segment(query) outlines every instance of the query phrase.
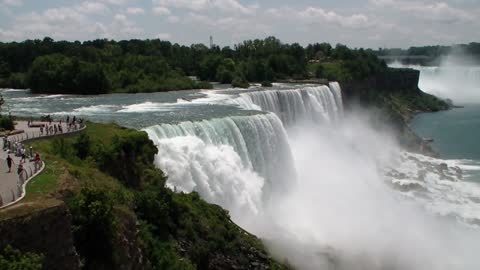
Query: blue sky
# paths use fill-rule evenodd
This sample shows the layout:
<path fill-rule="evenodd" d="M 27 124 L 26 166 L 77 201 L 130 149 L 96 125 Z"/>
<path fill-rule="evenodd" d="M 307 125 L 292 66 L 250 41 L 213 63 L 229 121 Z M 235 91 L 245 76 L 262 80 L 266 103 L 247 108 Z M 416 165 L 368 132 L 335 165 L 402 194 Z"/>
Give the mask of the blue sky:
<path fill-rule="evenodd" d="M 313 42 L 343 43 L 353 47 L 407 47 L 415 45 L 444 44 L 462 43 L 480 40 L 480 0 L 447 0 L 441 1 L 423 0 L 419 1 L 407 0 L 275 0 L 99 0 L 78 0 L 74 1 L 58 0 L 0 0 L 0 41 L 18 41 L 48 36 L 58 40 L 86 40 L 100 38 L 116 39 L 147 38 L 158 38 L 189 45 L 193 43 L 208 43 L 209 36 L 213 35 L 215 43 L 221 45 L 232 45 L 246 39 L 261 38 L 273 35 L 285 42 L 298 42 L 304 45 Z"/>

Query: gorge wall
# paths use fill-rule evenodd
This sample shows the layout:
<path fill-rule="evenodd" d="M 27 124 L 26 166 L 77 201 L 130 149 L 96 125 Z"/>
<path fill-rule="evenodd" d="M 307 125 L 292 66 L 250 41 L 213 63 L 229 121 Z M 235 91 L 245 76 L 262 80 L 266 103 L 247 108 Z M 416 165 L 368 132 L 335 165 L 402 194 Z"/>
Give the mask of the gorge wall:
<path fill-rule="evenodd" d="M 397 135 L 400 142 L 411 151 L 419 151 L 425 154 L 436 156 L 430 147 L 424 143 L 422 139 L 415 135 L 409 126 L 409 122 L 415 114 L 422 112 L 431 112 L 449 109 L 449 104 L 445 101 L 424 92 L 419 87 L 420 71 L 407 68 L 389 68 L 384 72 L 363 80 L 357 81 L 341 82 L 346 109 L 349 109 L 358 104 L 369 107 L 375 107 L 379 109 L 377 113 L 377 120 L 392 127 Z"/>
<path fill-rule="evenodd" d="M 23 252 L 31 252 L 41 254 L 45 257 L 44 262 L 44 269 L 59 270 L 69 269 L 74 270 L 80 269 L 80 260 L 75 250 L 73 236 L 71 229 L 71 216 L 67 208 L 63 203 L 56 206 L 41 210 L 22 216 L 0 220 L 0 250 L 2 250 L 8 245 Z"/>

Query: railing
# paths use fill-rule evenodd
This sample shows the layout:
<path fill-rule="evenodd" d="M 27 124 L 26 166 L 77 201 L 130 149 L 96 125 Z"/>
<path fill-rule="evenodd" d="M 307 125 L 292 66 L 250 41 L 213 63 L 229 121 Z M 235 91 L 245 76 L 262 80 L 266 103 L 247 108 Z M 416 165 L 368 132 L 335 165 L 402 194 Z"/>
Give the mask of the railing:
<path fill-rule="evenodd" d="M 17 203 L 23 199 L 26 195 L 26 187 L 29 182 L 43 171 L 45 167 L 45 163 L 40 160 L 40 164 L 35 163 L 33 171 L 31 167 L 25 168 L 18 174 L 18 179 L 17 184 L 15 189 L 10 190 L 12 197 L 12 201 L 4 205 L 4 201 L 0 193 L 0 209 L 4 209 Z M 28 141 L 31 141 L 39 139 L 47 139 L 53 137 L 69 135 L 75 134 L 81 132 L 86 129 L 87 126 L 81 123 L 78 128 L 73 129 L 63 133 L 47 134 L 49 135 L 38 133 L 38 136 L 35 136 L 35 132 L 30 132 L 30 137 L 27 132 L 18 134 L 9 139 L 10 143 L 10 147 L 9 150 L 13 152 L 15 149 L 14 144 L 20 142 L 24 143 Z M 29 148 L 30 152 L 28 156 L 29 160 L 33 160 L 33 149 Z"/>

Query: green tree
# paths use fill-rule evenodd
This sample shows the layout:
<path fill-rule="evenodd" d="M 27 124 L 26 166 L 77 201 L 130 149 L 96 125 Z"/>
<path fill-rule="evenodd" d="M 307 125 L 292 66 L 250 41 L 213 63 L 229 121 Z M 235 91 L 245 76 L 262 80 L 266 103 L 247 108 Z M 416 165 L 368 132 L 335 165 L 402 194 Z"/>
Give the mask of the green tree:
<path fill-rule="evenodd" d="M 42 270 L 42 264 L 45 256 L 29 252 L 22 252 L 18 250 L 14 249 L 10 246 L 6 246 L 0 253 L 0 270 Z"/>

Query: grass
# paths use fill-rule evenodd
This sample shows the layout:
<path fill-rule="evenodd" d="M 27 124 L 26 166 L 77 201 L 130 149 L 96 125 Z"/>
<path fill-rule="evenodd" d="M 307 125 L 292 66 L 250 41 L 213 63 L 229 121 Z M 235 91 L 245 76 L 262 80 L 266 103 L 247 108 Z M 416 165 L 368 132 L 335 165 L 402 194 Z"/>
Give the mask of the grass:
<path fill-rule="evenodd" d="M 30 201 L 47 195 L 55 192 L 57 188 L 58 184 L 58 180 L 60 177 L 60 172 L 61 168 L 58 168 L 54 165 L 46 164 L 44 171 L 27 184 L 26 191 L 26 195 L 24 199 L 26 201 Z"/>
<path fill-rule="evenodd" d="M 76 191 L 83 185 L 89 185 L 101 188 L 107 190 L 115 190 L 124 189 L 120 183 L 111 177 L 99 171 L 86 161 L 80 161 L 70 162 L 60 157 L 53 154 L 52 150 L 54 138 L 48 138 L 35 141 L 26 144 L 33 147 L 34 151 L 39 153 L 45 163 L 45 169 L 28 183 L 26 187 L 26 195 L 23 200 L 11 207 L 0 211 L 0 219 L 26 214 L 33 211 L 50 207 L 61 203 L 60 198 L 69 191 Z M 85 132 L 94 140 L 107 142 L 112 140 L 115 135 L 125 134 L 131 131 L 114 124 L 104 124 L 88 123 Z M 67 141 L 74 141 L 80 134 L 64 138 Z"/>

